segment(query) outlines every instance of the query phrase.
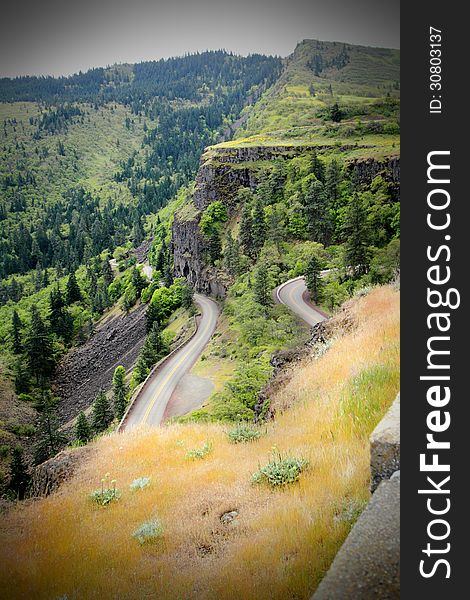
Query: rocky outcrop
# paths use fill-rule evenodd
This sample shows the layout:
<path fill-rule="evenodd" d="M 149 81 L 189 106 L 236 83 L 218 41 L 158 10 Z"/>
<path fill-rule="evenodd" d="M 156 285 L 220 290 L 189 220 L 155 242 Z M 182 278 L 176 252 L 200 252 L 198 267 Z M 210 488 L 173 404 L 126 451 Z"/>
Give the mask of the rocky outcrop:
<path fill-rule="evenodd" d="M 352 161 L 347 168 L 351 171 L 352 178 L 357 184 L 362 185 L 370 184 L 377 175 L 381 174 L 385 180 L 390 184 L 390 189 L 394 201 L 398 201 L 400 197 L 399 193 L 400 187 L 400 157 L 391 157 L 380 160 L 372 158 Z"/>
<path fill-rule="evenodd" d="M 88 446 L 78 448 L 65 450 L 35 468 L 33 472 L 29 493 L 29 497 L 37 497 L 46 496 L 54 492 L 66 481 L 72 478 L 78 467 L 91 453 L 91 448 Z"/>

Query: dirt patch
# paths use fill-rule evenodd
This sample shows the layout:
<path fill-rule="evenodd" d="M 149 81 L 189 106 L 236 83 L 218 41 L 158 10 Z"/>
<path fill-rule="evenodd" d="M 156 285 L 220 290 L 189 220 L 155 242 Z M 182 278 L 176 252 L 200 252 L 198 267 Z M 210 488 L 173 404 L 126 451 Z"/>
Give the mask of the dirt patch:
<path fill-rule="evenodd" d="M 86 410 L 92 403 L 100 388 L 107 390 L 111 387 L 114 370 L 119 365 L 123 365 L 127 371 L 132 367 L 144 342 L 145 334 L 145 319 L 146 305 L 137 308 L 127 315 L 121 314 L 105 320 L 99 327 L 94 335 L 81 346 L 71 350 L 60 363 L 55 380 L 54 389 L 60 398 L 59 415 L 62 424 L 66 423 L 77 416 L 81 410 Z"/>

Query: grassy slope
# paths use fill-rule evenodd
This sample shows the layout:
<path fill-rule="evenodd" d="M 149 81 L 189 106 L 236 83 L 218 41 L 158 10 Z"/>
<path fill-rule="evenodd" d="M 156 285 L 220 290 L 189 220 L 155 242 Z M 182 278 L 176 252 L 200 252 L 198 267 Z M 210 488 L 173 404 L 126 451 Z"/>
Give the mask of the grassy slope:
<path fill-rule="evenodd" d="M 286 144 L 330 145 L 335 146 L 345 144 L 372 147 L 366 150 L 360 148 L 351 151 L 351 157 L 376 156 L 396 154 L 399 143 L 398 135 L 372 135 L 366 131 L 358 131 L 356 127 L 359 120 L 368 123 L 379 120 L 382 124 L 389 122 L 395 126 L 399 114 L 384 115 L 383 100 L 388 93 L 392 101 L 399 97 L 398 83 L 399 77 L 399 51 L 358 46 L 346 46 L 350 62 L 340 69 L 333 67 L 325 68 L 317 77 L 309 64 L 316 54 L 321 54 L 325 64 L 339 53 L 344 45 L 339 43 L 321 42 L 321 48 L 315 40 L 304 40 L 288 60 L 287 66 L 280 78 L 272 88 L 266 92 L 251 111 L 245 125 L 236 132 L 234 140 L 219 145 L 228 147 L 235 146 Z M 341 124 L 324 123 L 325 111 L 336 102 L 349 113 Z"/>
<path fill-rule="evenodd" d="M 399 295 L 392 287 L 383 287 L 356 301 L 350 310 L 357 327 L 337 339 L 330 350 L 319 359 L 310 359 L 298 367 L 289 385 L 272 400 L 279 407 L 288 406 L 267 429 L 267 434 L 252 444 L 232 446 L 227 440 L 223 425 L 172 425 L 163 429 L 109 436 L 95 443 L 93 457 L 58 494 L 11 511 L 5 517 L 0 538 L 2 569 L 0 588 L 8 591 L 11 599 L 26 597 L 34 589 L 37 600 L 66 595 L 71 600 L 82 598 L 141 598 L 154 595 L 166 600 L 186 597 L 262 599 L 308 598 L 351 526 L 351 517 L 368 497 L 368 435 L 394 398 L 399 386 Z M 250 474 L 268 459 L 273 446 L 294 455 L 308 457 L 311 466 L 298 483 L 280 492 L 250 485 Z M 122 499 L 107 508 L 96 508 L 87 497 L 108 471 L 122 491 Z M 154 545 L 140 547 L 130 535 L 138 525 L 157 514 L 165 528 L 164 538 Z M 213 443 L 213 452 L 201 462 L 185 460 L 186 449 L 201 446 L 207 439 Z M 152 485 L 144 491 L 131 493 L 128 488 L 134 478 L 151 475 Z M 234 508 L 240 513 L 235 525 L 221 525 L 219 515 Z"/>

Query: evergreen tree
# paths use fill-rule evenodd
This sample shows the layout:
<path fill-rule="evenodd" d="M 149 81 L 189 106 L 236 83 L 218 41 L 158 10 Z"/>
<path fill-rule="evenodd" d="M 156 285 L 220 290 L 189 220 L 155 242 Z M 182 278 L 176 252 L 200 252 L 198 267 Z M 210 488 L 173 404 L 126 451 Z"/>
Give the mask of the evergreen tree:
<path fill-rule="evenodd" d="M 22 446 L 16 446 L 12 451 L 10 467 L 10 476 L 9 489 L 14 492 L 15 495 L 19 500 L 24 499 L 26 491 L 30 481 L 30 477 L 27 470 L 24 460 L 24 452 Z"/>
<path fill-rule="evenodd" d="M 266 239 L 267 230 L 264 210 L 262 202 L 257 196 L 256 198 L 253 211 L 253 216 L 252 233 L 254 253 L 257 257 Z"/>
<path fill-rule="evenodd" d="M 96 433 L 100 433 L 106 430 L 112 422 L 114 416 L 109 402 L 104 391 L 101 389 L 98 393 L 95 399 L 92 410 L 92 428 Z"/>
<path fill-rule="evenodd" d="M 323 161 L 318 157 L 316 152 L 314 151 L 311 158 L 311 170 L 317 179 L 319 181 L 323 182 L 325 178 L 325 167 Z"/>
<path fill-rule="evenodd" d="M 39 421 L 36 437 L 37 439 L 33 449 L 35 463 L 40 464 L 59 452 L 68 441 L 67 437 L 60 431 L 59 422 L 56 410 L 57 401 L 49 390 L 43 390 L 42 395 L 40 408 Z"/>
<path fill-rule="evenodd" d="M 109 256 L 107 253 L 102 263 L 101 274 L 102 274 L 105 285 L 108 286 L 112 283 L 113 279 L 113 273 L 109 260 Z"/>
<path fill-rule="evenodd" d="M 51 375 L 54 367 L 53 350 L 52 340 L 43 322 L 35 305 L 31 306 L 31 324 L 25 340 L 25 350 L 27 363 L 33 377 L 35 377 L 37 384 L 44 383 Z"/>
<path fill-rule="evenodd" d="M 118 366 L 115 370 L 113 380 L 113 398 L 114 412 L 119 421 L 124 415 L 127 405 L 127 399 L 128 389 L 125 381 L 126 373 L 124 366 Z"/>
<path fill-rule="evenodd" d="M 141 271 L 135 265 L 131 273 L 131 282 L 135 289 L 137 298 L 139 298 L 142 291 L 147 285 L 147 281 L 142 275 Z"/>
<path fill-rule="evenodd" d="M 323 289 L 324 285 L 322 279 L 320 278 L 321 264 L 318 258 L 313 254 L 307 265 L 305 276 L 306 285 L 312 300 L 316 305 L 323 299 Z"/>
<path fill-rule="evenodd" d="M 323 184 L 319 181 L 313 181 L 308 189 L 304 199 L 305 209 L 305 215 L 307 219 L 307 229 L 312 240 L 320 243 L 327 244 L 330 242 L 332 231 L 332 226 L 327 197 L 325 193 Z"/>
<path fill-rule="evenodd" d="M 144 232 L 140 215 L 136 214 L 133 227 L 132 237 L 135 248 L 136 247 L 141 244 L 144 238 Z"/>
<path fill-rule="evenodd" d="M 254 276 L 255 277 L 253 289 L 255 296 L 256 301 L 260 304 L 267 307 L 271 304 L 271 300 L 270 293 L 268 285 L 268 271 L 266 263 L 262 262 L 255 271 Z"/>
<path fill-rule="evenodd" d="M 193 305 L 193 301 L 194 291 L 190 285 L 189 284 L 185 284 L 182 289 L 182 299 L 181 304 L 183 308 L 187 310 L 191 308 Z"/>
<path fill-rule="evenodd" d="M 238 242 L 234 239 L 230 231 L 229 231 L 227 235 L 227 240 L 224 252 L 224 260 L 225 266 L 228 272 L 234 277 L 238 275 L 240 268 L 240 255 L 239 246 Z"/>
<path fill-rule="evenodd" d="M 342 176 L 340 166 L 337 160 L 333 158 L 329 164 L 326 171 L 325 186 L 326 193 L 329 201 L 331 205 L 335 208 L 337 208 L 338 201 L 340 197 L 340 187 Z"/>
<path fill-rule="evenodd" d="M 216 260 L 220 259 L 222 247 L 221 242 L 220 234 L 217 228 L 215 227 L 210 230 L 208 237 L 209 239 L 208 247 L 209 245 L 209 256 L 211 264 L 214 265 Z"/>
<path fill-rule="evenodd" d="M 343 114 L 339 107 L 338 103 L 334 103 L 330 110 L 330 117 L 333 122 L 338 122 L 338 123 L 342 120 L 343 116 Z"/>
<path fill-rule="evenodd" d="M 279 251 L 280 245 L 284 238 L 284 231 L 282 215 L 275 205 L 270 213 L 268 227 L 269 233 L 268 237 L 270 241 L 274 243 Z"/>
<path fill-rule="evenodd" d="M 78 441 L 85 444 L 91 439 L 91 431 L 89 423 L 85 414 L 82 410 L 78 416 L 75 426 L 75 436 Z"/>
<path fill-rule="evenodd" d="M 75 273 L 72 271 L 69 276 L 67 281 L 66 292 L 66 304 L 69 305 L 73 304 L 75 302 L 80 302 L 82 299 L 82 295 L 76 279 Z M 96 280 L 94 284 L 96 287 Z"/>
<path fill-rule="evenodd" d="M 355 275 L 361 276 L 367 272 L 369 263 L 369 254 L 368 250 L 369 238 L 369 228 L 367 220 L 367 213 L 363 202 L 359 194 L 354 193 L 348 205 L 343 230 L 345 236 L 346 250 L 345 254 L 346 268 L 351 268 Z"/>
<path fill-rule="evenodd" d="M 243 207 L 241 217 L 239 238 L 240 244 L 244 253 L 248 256 L 253 257 L 254 255 L 253 228 L 253 224 L 252 209 L 250 204 L 245 203 Z"/>
<path fill-rule="evenodd" d="M 15 354 L 21 354 L 23 350 L 22 339 L 22 332 L 21 332 L 23 325 L 18 313 L 15 308 L 12 315 L 11 333 L 12 345 L 12 349 Z"/>
<path fill-rule="evenodd" d="M 66 341 L 70 340 L 73 334 L 73 319 L 66 309 L 62 294 L 58 284 L 57 287 L 50 292 L 49 303 L 49 321 L 51 330 Z"/>
<path fill-rule="evenodd" d="M 151 330 L 154 322 L 158 322 L 160 317 L 160 313 L 157 303 L 151 301 L 147 309 L 146 314 L 146 331 L 148 334 Z"/>
<path fill-rule="evenodd" d="M 164 272 L 167 259 L 167 248 L 166 243 L 164 238 L 163 237 L 162 242 L 159 251 L 157 255 L 157 258 L 155 266 L 156 270 L 163 274 Z"/>
<path fill-rule="evenodd" d="M 139 383 L 144 381 L 153 366 L 164 354 L 166 349 L 165 349 L 159 326 L 157 320 L 153 324 L 151 329 L 145 340 L 144 344 L 138 358 L 134 372 L 134 379 Z"/>
<path fill-rule="evenodd" d="M 30 389 L 30 385 L 31 383 L 30 378 L 31 374 L 27 363 L 22 356 L 17 356 L 16 360 L 15 360 L 13 369 L 14 371 L 14 376 L 15 390 L 16 394 L 28 393 Z"/>

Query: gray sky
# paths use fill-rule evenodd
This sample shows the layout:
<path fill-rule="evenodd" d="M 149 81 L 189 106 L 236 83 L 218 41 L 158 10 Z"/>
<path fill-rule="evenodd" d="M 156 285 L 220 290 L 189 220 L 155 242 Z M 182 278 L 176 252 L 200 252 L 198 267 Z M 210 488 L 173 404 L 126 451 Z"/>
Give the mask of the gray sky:
<path fill-rule="evenodd" d="M 341 41 L 373 46 L 399 47 L 399 0 L 73 0 L 5 0 L 2 10 L 2 35 L 0 39 L 0 76 L 13 76 L 27 74 L 69 74 L 95 66 L 104 66 L 118 62 L 137 62 L 184 54 L 190 52 L 224 48 L 244 55 L 255 52 L 285 56 L 292 52 L 297 42 L 306 38 Z"/>

